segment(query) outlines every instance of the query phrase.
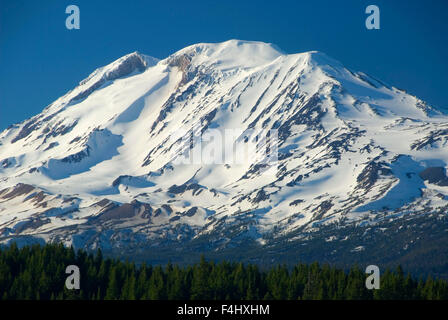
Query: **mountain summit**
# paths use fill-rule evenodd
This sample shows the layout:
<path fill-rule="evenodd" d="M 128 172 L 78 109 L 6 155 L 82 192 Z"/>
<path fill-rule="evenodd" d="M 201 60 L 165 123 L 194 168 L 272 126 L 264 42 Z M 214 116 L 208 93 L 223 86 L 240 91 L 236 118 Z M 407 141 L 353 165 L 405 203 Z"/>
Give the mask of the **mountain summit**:
<path fill-rule="evenodd" d="M 113 250 L 176 250 L 197 244 L 195 249 L 220 250 L 249 245 L 264 249 L 277 243 L 304 241 L 331 227 L 355 226 L 369 228 L 405 218 L 442 214 L 447 209 L 448 179 L 446 175 L 448 118 L 419 99 L 363 73 L 350 71 L 337 61 L 320 52 L 286 54 L 273 45 L 260 42 L 232 40 L 221 43 L 191 45 L 160 61 L 138 53 L 131 53 L 95 71 L 75 88 L 51 104 L 41 113 L 0 133 L 0 241 L 58 241 L 90 249 L 100 247 Z M 259 141 L 254 129 L 275 132 L 277 156 L 272 172 L 264 171 L 262 143 L 257 143 L 252 160 L 241 163 L 205 163 L 177 164 L 173 156 L 177 141 L 171 139 L 183 128 L 205 134 L 209 130 L 239 130 L 244 133 L 225 143 L 233 144 L 245 134 L 245 141 Z M 342 237 L 330 230 L 329 242 L 347 241 L 351 234 Z M 190 139 L 180 149 L 194 148 L 197 140 Z M 360 243 L 346 250 L 362 251 Z"/>

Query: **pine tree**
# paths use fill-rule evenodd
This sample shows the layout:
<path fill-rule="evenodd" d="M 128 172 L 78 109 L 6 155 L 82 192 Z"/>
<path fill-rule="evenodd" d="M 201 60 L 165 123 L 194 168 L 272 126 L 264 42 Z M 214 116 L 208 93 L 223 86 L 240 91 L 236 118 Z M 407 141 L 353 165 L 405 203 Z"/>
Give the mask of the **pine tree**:
<path fill-rule="evenodd" d="M 117 269 L 114 265 L 110 271 L 109 280 L 106 292 L 105 300 L 114 300 L 118 299 L 119 295 L 118 281 L 117 276 Z"/>
<path fill-rule="evenodd" d="M 422 295 L 424 299 L 428 300 L 432 300 L 436 299 L 435 284 L 433 279 L 431 275 L 429 275 L 422 289 Z"/>
<path fill-rule="evenodd" d="M 193 275 L 191 287 L 191 300 L 197 300 L 206 299 L 210 296 L 211 292 L 209 284 L 209 280 L 208 278 L 211 270 L 209 265 L 205 259 L 205 258 L 202 254 L 199 265 L 196 265 L 193 270 Z"/>
<path fill-rule="evenodd" d="M 143 264 L 140 268 L 140 272 L 138 278 L 136 286 L 136 298 L 139 299 L 146 299 L 146 291 L 148 290 L 147 285 L 147 280 L 148 282 L 147 275 L 147 269 L 146 264 Z"/>
<path fill-rule="evenodd" d="M 150 278 L 149 283 L 148 294 L 148 298 L 151 300 L 160 300 L 165 299 L 165 283 L 164 274 L 162 269 L 160 266 L 156 267 L 155 267 Z"/>
<path fill-rule="evenodd" d="M 362 300 L 366 299 L 367 293 L 366 295 L 365 279 L 365 275 L 356 264 L 354 267 L 352 267 L 349 273 L 347 281 L 347 286 L 345 291 L 345 295 L 346 299 L 351 300 Z"/>
<path fill-rule="evenodd" d="M 136 299 L 135 292 L 135 279 L 134 272 L 131 272 L 129 276 L 126 279 L 124 283 L 121 295 L 121 299 L 124 300 L 134 300 Z"/>
<path fill-rule="evenodd" d="M 185 293 L 184 279 L 183 274 L 181 270 L 178 266 L 174 266 L 174 267 L 167 268 L 166 273 L 167 271 L 167 277 L 168 289 L 167 287 L 168 292 L 167 296 L 169 300 L 177 300 L 184 299 L 186 298 Z"/>

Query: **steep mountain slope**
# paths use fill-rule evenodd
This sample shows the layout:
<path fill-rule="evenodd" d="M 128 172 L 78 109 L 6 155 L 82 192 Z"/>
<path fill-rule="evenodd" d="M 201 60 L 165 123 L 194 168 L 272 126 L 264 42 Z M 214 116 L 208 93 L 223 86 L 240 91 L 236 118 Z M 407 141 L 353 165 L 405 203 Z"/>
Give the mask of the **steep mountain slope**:
<path fill-rule="evenodd" d="M 443 215 L 447 207 L 448 181 L 446 177 L 448 118 L 415 97 L 362 73 L 354 73 L 323 53 L 284 54 L 276 47 L 266 43 L 233 40 L 216 44 L 199 44 L 188 47 L 160 61 L 137 53 L 127 55 L 93 73 L 77 87 L 44 109 L 39 115 L 11 127 L 0 134 L 0 238 L 3 242 L 20 239 L 27 241 L 62 241 L 79 247 L 121 249 L 158 247 L 163 246 L 175 250 L 194 240 L 207 239 L 209 250 L 230 248 L 251 241 L 268 247 L 279 239 L 300 240 L 328 226 L 375 225 L 405 216 L 427 214 Z M 222 149 L 249 146 L 254 146 L 239 163 L 221 154 Z M 179 163 L 179 152 L 196 151 L 199 145 L 202 156 L 191 163 Z M 214 149 L 211 138 L 223 138 L 222 148 Z M 237 132 L 232 137 L 225 131 Z"/>

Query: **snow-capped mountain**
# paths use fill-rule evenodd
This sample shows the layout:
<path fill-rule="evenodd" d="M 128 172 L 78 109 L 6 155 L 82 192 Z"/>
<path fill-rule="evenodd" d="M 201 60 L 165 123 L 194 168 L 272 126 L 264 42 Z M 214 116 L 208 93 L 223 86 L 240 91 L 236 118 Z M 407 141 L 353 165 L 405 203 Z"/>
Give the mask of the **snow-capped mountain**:
<path fill-rule="evenodd" d="M 209 249 L 227 248 L 254 240 L 261 247 L 274 243 L 278 239 L 299 240 L 327 226 L 352 224 L 372 226 L 403 217 L 443 213 L 448 206 L 448 178 L 445 173 L 448 156 L 448 117 L 411 95 L 360 72 L 353 72 L 320 51 L 286 55 L 273 45 L 259 42 L 231 40 L 222 43 L 192 45 L 160 60 L 134 52 L 94 71 L 75 88 L 48 106 L 39 114 L 19 124 L 11 126 L 0 134 L 0 236 L 2 243 L 17 239 L 55 241 L 88 248 L 147 248 L 167 245 L 175 251 L 192 240 L 207 239 Z M 244 133 L 225 143 L 231 145 L 245 136 L 246 141 L 258 141 L 254 129 L 275 132 L 276 161 L 269 164 L 272 170 L 264 170 L 262 143 L 257 143 L 252 160 L 241 163 L 203 163 L 180 164 L 175 161 L 176 146 L 184 150 L 195 147 L 195 138 L 182 143 L 173 139 L 181 128 L 201 135 L 212 129 L 223 132 L 236 129 Z"/>

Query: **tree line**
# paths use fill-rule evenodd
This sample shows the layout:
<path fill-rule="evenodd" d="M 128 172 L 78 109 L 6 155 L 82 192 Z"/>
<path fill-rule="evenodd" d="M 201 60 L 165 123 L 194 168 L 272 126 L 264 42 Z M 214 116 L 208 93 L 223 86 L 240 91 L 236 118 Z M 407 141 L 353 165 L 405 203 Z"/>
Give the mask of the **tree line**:
<path fill-rule="evenodd" d="M 71 247 L 66 247 L 61 244 L 32 245 L 19 248 L 14 244 L 0 248 L 0 299 L 5 300 L 29 299 L 34 300 L 58 300 L 75 299 L 98 300 L 131 300 L 142 299 L 157 300 L 161 299 L 178 300 L 276 300 L 316 299 L 349 300 L 355 299 L 372 300 L 421 299 L 448 299 L 448 285 L 445 280 L 429 277 L 416 279 L 409 274 L 405 274 L 400 266 L 393 271 L 387 270 L 381 274 L 380 290 L 368 290 L 365 285 L 367 275 L 360 267 L 354 266 L 348 271 L 326 265 L 300 263 L 291 268 L 281 265 L 274 266 L 267 270 L 261 270 L 257 265 L 223 261 L 217 263 L 205 260 L 203 256 L 198 263 L 186 266 L 180 266 L 169 263 L 165 266 L 139 265 L 128 261 L 124 262 L 117 259 L 105 258 L 100 249 L 95 253 L 89 253 L 83 250 L 76 251 Z M 68 290 L 64 284 L 68 275 L 64 271 L 68 265 L 77 265 L 80 270 L 80 290 Z"/>

